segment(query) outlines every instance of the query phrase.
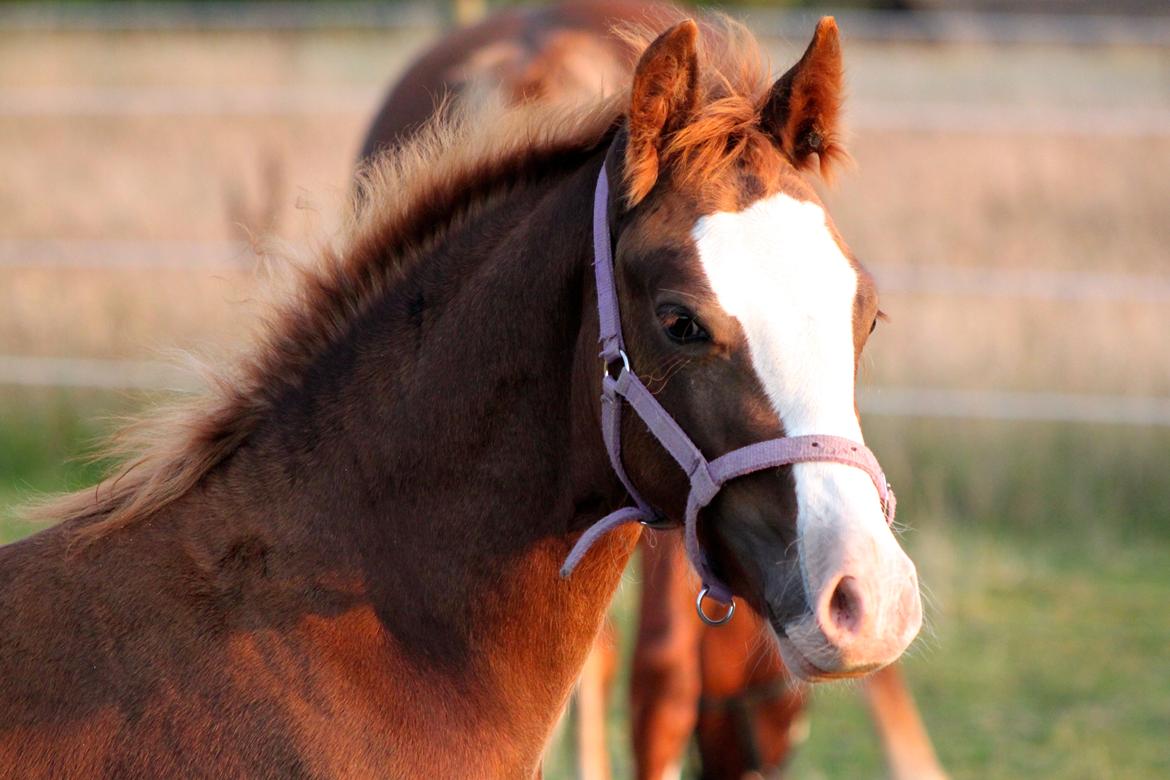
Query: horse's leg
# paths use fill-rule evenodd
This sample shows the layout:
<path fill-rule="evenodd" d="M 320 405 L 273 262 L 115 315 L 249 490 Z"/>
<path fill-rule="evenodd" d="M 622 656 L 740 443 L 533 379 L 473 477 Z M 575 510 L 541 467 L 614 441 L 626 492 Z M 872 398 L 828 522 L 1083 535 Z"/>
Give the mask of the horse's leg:
<path fill-rule="evenodd" d="M 680 534 L 648 532 L 642 539 L 643 582 L 638 633 L 632 672 L 631 689 L 633 748 L 638 779 L 648 780 L 679 776 L 684 752 L 695 727 L 700 689 L 698 646 L 702 627 L 693 605 L 696 586 L 685 559 Z"/>
<path fill-rule="evenodd" d="M 578 766 L 581 780 L 610 780 L 610 765 L 605 736 L 606 728 L 606 704 L 617 661 L 617 641 L 612 625 L 607 621 L 598 635 L 579 679 L 576 698 Z"/>
<path fill-rule="evenodd" d="M 704 631 L 701 644 L 702 695 L 697 732 L 704 777 L 715 778 L 771 777 L 774 769 L 781 767 L 788 761 L 791 748 L 802 739 L 805 687 L 792 680 L 780 658 L 765 622 L 745 604 L 740 604 L 734 619 L 724 626 Z"/>
<path fill-rule="evenodd" d="M 880 738 L 891 778 L 895 780 L 939 780 L 947 777 L 938 760 L 911 694 L 907 687 L 899 666 L 891 665 L 874 674 L 865 681 L 864 690 L 874 724 Z"/>

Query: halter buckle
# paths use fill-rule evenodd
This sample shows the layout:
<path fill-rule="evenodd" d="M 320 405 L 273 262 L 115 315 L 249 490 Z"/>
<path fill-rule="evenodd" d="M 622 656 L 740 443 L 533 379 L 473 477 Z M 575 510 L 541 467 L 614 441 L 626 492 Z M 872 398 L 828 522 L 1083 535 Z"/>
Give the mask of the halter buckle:
<path fill-rule="evenodd" d="M 704 585 L 698 594 L 695 604 L 698 615 L 703 622 L 710 626 L 719 626 L 727 623 L 733 617 L 736 606 L 733 599 L 727 606 L 726 613 L 720 618 L 712 618 L 707 615 L 703 608 L 703 602 L 708 595 L 710 590 L 708 586 Z"/>

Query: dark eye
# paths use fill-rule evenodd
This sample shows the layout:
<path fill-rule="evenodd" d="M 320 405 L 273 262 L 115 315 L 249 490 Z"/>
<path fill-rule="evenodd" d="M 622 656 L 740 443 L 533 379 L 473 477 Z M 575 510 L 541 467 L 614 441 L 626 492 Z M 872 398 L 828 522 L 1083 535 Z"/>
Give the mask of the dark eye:
<path fill-rule="evenodd" d="M 681 307 L 672 305 L 660 308 L 658 314 L 660 320 L 665 331 L 670 338 L 677 343 L 684 344 L 707 341 L 709 336 L 692 313 Z"/>

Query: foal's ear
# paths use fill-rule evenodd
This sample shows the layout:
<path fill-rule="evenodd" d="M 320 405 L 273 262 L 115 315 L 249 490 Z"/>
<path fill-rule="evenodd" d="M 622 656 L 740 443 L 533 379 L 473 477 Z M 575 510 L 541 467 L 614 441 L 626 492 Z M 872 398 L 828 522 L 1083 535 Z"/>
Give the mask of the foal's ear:
<path fill-rule="evenodd" d="M 843 66 L 837 25 L 833 17 L 823 17 L 818 24 L 813 39 L 801 59 L 773 85 L 761 111 L 760 126 L 775 138 L 779 146 L 797 168 L 808 169 L 814 166 L 813 154 L 817 156 L 822 177 L 829 178 L 832 161 L 847 156 L 840 142 L 838 122 L 843 89 Z"/>
<path fill-rule="evenodd" d="M 697 47 L 698 27 L 693 20 L 687 19 L 677 24 L 659 36 L 644 52 L 635 69 L 628 119 L 628 139 L 625 158 L 625 177 L 628 205 L 634 206 L 651 190 L 658 178 L 661 152 L 669 135 L 683 127 L 693 113 L 698 101 L 698 64 Z"/>

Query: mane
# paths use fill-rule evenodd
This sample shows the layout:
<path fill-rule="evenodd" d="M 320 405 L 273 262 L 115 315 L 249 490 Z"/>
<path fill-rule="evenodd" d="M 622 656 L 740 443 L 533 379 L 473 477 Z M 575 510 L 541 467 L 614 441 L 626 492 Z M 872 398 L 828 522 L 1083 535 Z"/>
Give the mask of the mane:
<path fill-rule="evenodd" d="M 522 106 L 478 105 L 473 115 L 444 109 L 409 142 L 380 156 L 361 171 L 340 233 L 308 264 L 291 264 L 292 282 L 275 293 L 253 343 L 225 369 L 207 370 L 208 390 L 147 414 L 118 433 L 98 456 L 122 463 L 97 486 L 40 503 L 27 511 L 34 520 L 77 522 L 79 538 L 88 541 L 151 517 L 188 492 L 220 464 L 227 460 L 272 413 L 284 389 L 298 385 L 317 358 L 347 334 L 355 321 L 389 291 L 442 238 L 498 192 L 582 160 L 613 138 L 629 99 L 628 86 L 616 94 L 583 107 L 530 103 Z M 670 139 L 665 155 L 684 179 L 712 176 L 748 154 L 766 139 L 754 124 L 771 79 L 753 36 L 741 25 L 721 16 L 703 22 L 700 57 L 704 97 L 689 125 Z M 645 27 L 627 27 L 617 32 L 636 53 L 644 50 L 658 32 Z M 627 189 L 636 185 L 636 173 L 627 173 Z"/>

